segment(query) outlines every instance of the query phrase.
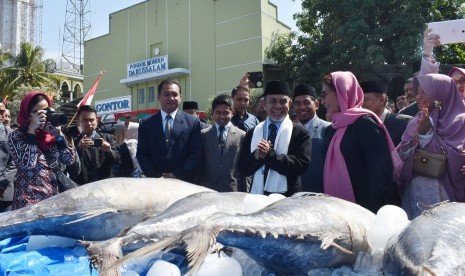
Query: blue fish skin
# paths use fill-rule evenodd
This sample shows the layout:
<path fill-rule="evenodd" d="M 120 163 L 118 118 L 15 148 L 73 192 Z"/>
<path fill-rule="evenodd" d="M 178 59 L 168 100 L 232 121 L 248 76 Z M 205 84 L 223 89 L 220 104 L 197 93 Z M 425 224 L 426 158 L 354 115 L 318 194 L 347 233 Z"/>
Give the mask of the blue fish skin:
<path fill-rule="evenodd" d="M 423 212 L 423 214 L 412 220 L 408 226 L 398 235 L 390 239 L 384 253 L 383 262 L 384 275 L 465 275 L 465 203 L 450 202 L 440 204 L 433 208 Z"/>
<path fill-rule="evenodd" d="M 350 265 L 354 263 L 359 252 L 369 250 L 366 235 L 367 229 L 372 226 L 375 216 L 372 212 L 356 204 L 340 199 L 320 194 L 302 194 L 280 200 L 254 213 L 239 215 L 216 214 L 210 219 L 177 235 L 170 236 L 152 245 L 146 246 L 128 255 L 114 263 L 111 269 L 128 261 L 165 250 L 176 248 L 186 248 L 190 269 L 189 273 L 193 274 L 198 270 L 208 254 L 212 251 L 217 241 L 224 246 L 240 248 L 248 255 L 267 269 L 283 275 L 298 274 L 306 274 L 310 269 L 319 268 L 334 268 L 345 264 Z"/>
<path fill-rule="evenodd" d="M 160 213 L 172 203 L 189 195 L 200 192 L 215 192 L 210 189 L 178 180 L 171 179 L 135 178 L 111 178 L 80 186 L 59 194 L 33 205 L 9 212 L 0 213 L 0 240 L 14 236 L 37 235 L 52 235 L 91 241 L 111 239 L 122 230 L 139 222 L 144 218 L 150 217 Z"/>

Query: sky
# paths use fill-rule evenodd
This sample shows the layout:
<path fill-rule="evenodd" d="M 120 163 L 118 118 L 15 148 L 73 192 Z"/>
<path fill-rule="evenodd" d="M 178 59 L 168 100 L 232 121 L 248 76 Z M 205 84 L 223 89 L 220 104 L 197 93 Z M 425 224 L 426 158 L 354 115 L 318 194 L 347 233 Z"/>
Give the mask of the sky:
<path fill-rule="evenodd" d="M 65 24 L 66 5 L 67 0 L 44 0 L 42 11 L 42 43 L 41 47 L 45 49 L 45 54 L 44 58 L 51 58 L 57 60 L 60 58 L 62 45 L 64 24 Z M 109 29 L 109 14 L 122 9 L 129 7 L 138 3 L 144 2 L 144 0 L 89 0 L 90 8 L 91 34 L 90 38 L 94 38 L 108 33 Z M 278 8 L 278 19 L 289 26 L 296 31 L 295 23 L 292 18 L 293 14 L 301 11 L 301 0 L 271 0 Z"/>

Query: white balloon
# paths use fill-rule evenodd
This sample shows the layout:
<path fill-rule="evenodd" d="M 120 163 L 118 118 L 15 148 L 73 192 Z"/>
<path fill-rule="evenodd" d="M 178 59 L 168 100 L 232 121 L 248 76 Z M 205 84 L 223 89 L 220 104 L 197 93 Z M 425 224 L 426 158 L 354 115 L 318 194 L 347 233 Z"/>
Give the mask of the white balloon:
<path fill-rule="evenodd" d="M 232 258 L 227 256 L 222 252 L 219 254 L 209 254 L 201 266 L 198 272 L 193 275 L 196 276 L 222 276 L 226 275 L 231 276 L 242 276 L 242 269 L 238 261 Z"/>
<path fill-rule="evenodd" d="M 386 244 L 391 237 L 400 233 L 400 232 L 409 222 L 407 215 L 404 210 L 396 206 L 390 205 L 386 205 L 379 209 L 376 217 L 372 227 L 367 231 L 367 239 L 370 246 L 372 250 L 383 250 Z"/>
<path fill-rule="evenodd" d="M 273 202 L 286 198 L 284 195 L 275 193 L 273 193 L 269 195 L 269 197 Z"/>
<path fill-rule="evenodd" d="M 255 212 L 260 210 L 267 206 L 273 202 L 271 198 L 267 196 L 258 194 L 247 194 L 244 199 L 243 209 L 243 213 L 246 214 Z"/>
<path fill-rule="evenodd" d="M 149 270 L 146 275 L 149 276 L 180 276 L 181 274 L 180 270 L 179 269 L 176 265 L 170 263 L 162 260 L 157 260 L 152 266 Z"/>

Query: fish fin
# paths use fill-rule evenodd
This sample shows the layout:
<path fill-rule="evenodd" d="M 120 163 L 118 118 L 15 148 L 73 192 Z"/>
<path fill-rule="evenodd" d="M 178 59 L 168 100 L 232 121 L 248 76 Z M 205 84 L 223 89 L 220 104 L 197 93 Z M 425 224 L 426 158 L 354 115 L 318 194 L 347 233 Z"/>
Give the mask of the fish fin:
<path fill-rule="evenodd" d="M 189 270 L 189 275 L 193 275 L 197 272 L 207 256 L 216 243 L 216 238 L 217 232 L 208 227 L 199 226 L 194 228 L 189 229 L 183 239 L 187 246 L 187 255 L 189 262 L 190 272 Z"/>
<path fill-rule="evenodd" d="M 347 249 L 334 242 L 332 242 L 331 245 L 335 247 L 341 251 L 347 254 L 352 255 L 357 255 L 352 251 Z"/>
<path fill-rule="evenodd" d="M 77 223 L 82 221 L 87 220 L 92 218 L 97 217 L 103 214 L 108 213 L 112 213 L 116 211 L 101 211 L 99 212 L 93 213 L 85 215 L 75 220 L 65 223 L 63 224 L 65 225 Z"/>
<path fill-rule="evenodd" d="M 335 247 L 341 251 L 347 254 L 353 255 L 357 255 L 355 253 L 341 246 L 334 241 L 334 240 L 340 236 L 341 235 L 335 234 L 332 234 L 328 235 L 322 239 L 321 240 L 321 248 L 325 250 L 329 248 L 331 246 Z"/>
<path fill-rule="evenodd" d="M 111 266 L 115 262 L 123 256 L 121 246 L 121 238 L 116 238 L 105 241 L 93 243 L 89 242 L 80 242 L 86 246 L 87 255 L 92 264 L 98 271 L 100 274 L 106 268 Z M 106 276 L 115 275 L 120 275 L 119 269 L 107 269 L 105 273 Z"/>
<path fill-rule="evenodd" d="M 430 269 L 428 267 L 422 266 L 418 274 L 416 275 L 421 276 L 437 276 L 437 274 L 435 273 Z"/>
<path fill-rule="evenodd" d="M 102 271 L 102 275 L 108 271 L 118 270 L 119 272 L 119 267 L 125 263 L 134 259 L 146 256 L 146 255 L 158 253 L 160 251 L 170 249 L 176 246 L 180 241 L 183 237 L 182 233 L 180 234 L 171 236 L 159 241 L 159 242 L 153 244 L 147 245 L 135 251 L 130 253 L 118 260 L 117 260 L 112 264 L 106 267 Z"/>

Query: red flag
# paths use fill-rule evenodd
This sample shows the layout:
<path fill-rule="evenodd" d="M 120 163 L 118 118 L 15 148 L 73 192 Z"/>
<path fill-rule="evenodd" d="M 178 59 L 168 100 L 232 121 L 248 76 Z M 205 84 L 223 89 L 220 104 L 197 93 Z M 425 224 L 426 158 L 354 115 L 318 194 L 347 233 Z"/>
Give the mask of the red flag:
<path fill-rule="evenodd" d="M 78 108 L 83 105 L 90 105 L 94 96 L 96 90 L 100 80 L 102 77 L 104 72 L 102 70 L 99 75 L 95 81 L 93 85 L 88 91 L 81 101 L 77 104 L 77 108 Z"/>

